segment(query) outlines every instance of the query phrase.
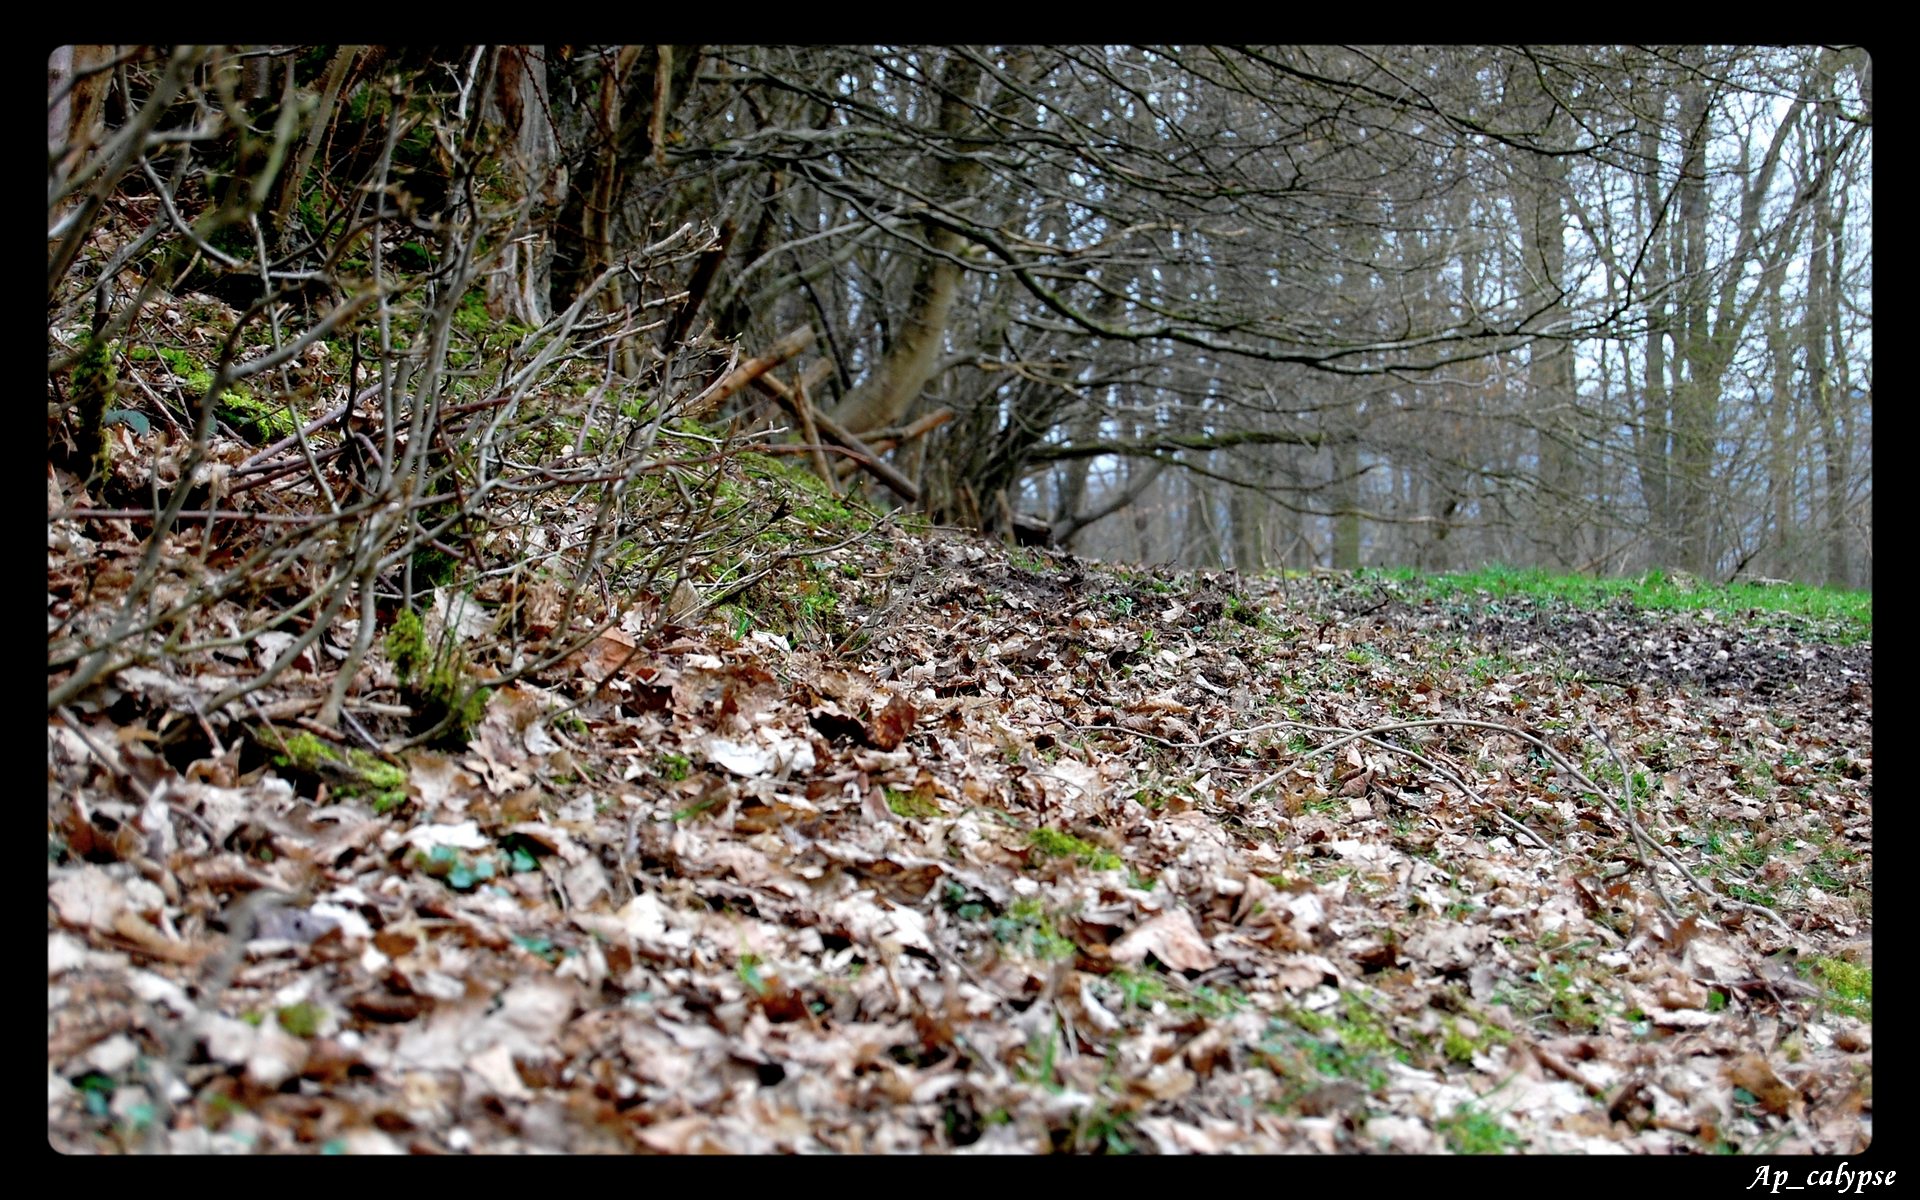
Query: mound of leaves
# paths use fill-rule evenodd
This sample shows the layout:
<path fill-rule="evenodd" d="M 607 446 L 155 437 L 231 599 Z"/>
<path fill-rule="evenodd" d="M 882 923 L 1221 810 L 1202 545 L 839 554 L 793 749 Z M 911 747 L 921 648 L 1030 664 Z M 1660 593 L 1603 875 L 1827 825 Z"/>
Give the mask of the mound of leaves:
<path fill-rule="evenodd" d="M 651 637 L 620 633 L 495 691 L 466 750 L 404 750 L 404 804 L 347 775 L 249 765 L 215 751 L 179 767 L 97 710 L 66 714 L 49 733 L 49 1132 L 66 1149 L 418 1151 L 1721 1152 L 1857 1153 L 1871 1137 L 1871 703 L 1789 711 L 1774 698 L 1659 679 L 1620 688 L 1570 673 L 1552 631 L 1504 642 L 1427 607 L 1340 610 L 1341 585 L 1120 569 L 883 525 L 716 562 L 675 610 Z"/>

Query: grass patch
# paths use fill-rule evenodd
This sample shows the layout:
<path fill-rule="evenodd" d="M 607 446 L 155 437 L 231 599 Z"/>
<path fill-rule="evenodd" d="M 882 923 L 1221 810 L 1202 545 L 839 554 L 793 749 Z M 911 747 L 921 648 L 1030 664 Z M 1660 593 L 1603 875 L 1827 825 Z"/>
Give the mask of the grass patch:
<path fill-rule="evenodd" d="M 1115 997 L 1124 1008 L 1145 1011 L 1161 1006 L 1168 1010 L 1212 1018 L 1227 1017 L 1247 1006 L 1248 1002 L 1243 994 L 1233 989 L 1217 989 L 1205 985 L 1184 989 L 1170 986 L 1164 977 L 1154 972 L 1122 968 L 1112 972 L 1097 984 L 1096 992 Z"/>
<path fill-rule="evenodd" d="M 1005 945 L 1016 947 L 1044 960 L 1070 960 L 1077 955 L 1078 948 L 1073 941 L 1060 933 L 1052 918 L 1037 899 L 1027 898 L 1015 902 L 1004 914 L 992 920 L 992 929 L 995 939 Z"/>
<path fill-rule="evenodd" d="M 1442 600 L 1464 595 L 1563 601 L 1581 608 L 1599 608 L 1623 598 L 1644 609 L 1709 609 L 1734 615 L 1754 611 L 1801 619 L 1839 643 L 1862 641 L 1872 637 L 1872 593 L 1791 583 L 1761 584 L 1742 581 L 1718 586 L 1680 573 L 1652 571 L 1631 579 L 1605 579 L 1494 565 L 1475 572 L 1420 576 L 1407 569 L 1373 572 L 1377 578 L 1392 580 L 1416 595 Z"/>
<path fill-rule="evenodd" d="M 1052 562 L 1044 553 L 1029 547 L 1015 545 L 1007 548 L 1007 559 L 1010 565 L 1016 568 L 1036 573 L 1043 573 L 1052 569 Z"/>
<path fill-rule="evenodd" d="M 1609 1016 L 1624 1013 L 1624 1006 L 1606 985 L 1611 976 L 1584 956 L 1598 944 L 1588 941 L 1567 944 L 1556 938 L 1543 938 L 1535 968 L 1519 982 L 1496 989 L 1493 1001 L 1529 1018 L 1555 1023 L 1564 1030 L 1588 1033 L 1600 1030 Z"/>
<path fill-rule="evenodd" d="M 1466 1155 L 1500 1154 L 1522 1146 L 1525 1140 L 1504 1126 L 1496 1115 L 1471 1105 L 1463 1105 L 1451 1116 L 1435 1122 L 1435 1130 L 1443 1136 L 1454 1153 Z"/>

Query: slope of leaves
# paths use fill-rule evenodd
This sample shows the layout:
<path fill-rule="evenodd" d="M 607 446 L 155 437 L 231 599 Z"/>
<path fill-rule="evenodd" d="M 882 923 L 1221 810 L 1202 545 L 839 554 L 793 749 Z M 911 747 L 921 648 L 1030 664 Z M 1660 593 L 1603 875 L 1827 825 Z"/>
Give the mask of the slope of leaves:
<path fill-rule="evenodd" d="M 815 496 L 736 464 L 725 483 L 779 521 L 694 582 L 696 597 L 650 639 L 659 598 L 575 657 L 496 691 L 466 751 L 405 750 L 404 803 L 384 807 L 352 771 L 245 762 L 227 737 L 184 764 L 152 748 L 162 711 L 128 701 L 64 713 L 49 729 L 49 1132 L 68 1149 L 440 1151 L 1398 1151 L 1857 1152 L 1871 1138 L 1871 649 L 1798 643 L 1781 630 L 1686 614 L 1406 600 L 1372 581 L 1283 581 L 1117 569 L 950 536 L 836 524 Z"/>

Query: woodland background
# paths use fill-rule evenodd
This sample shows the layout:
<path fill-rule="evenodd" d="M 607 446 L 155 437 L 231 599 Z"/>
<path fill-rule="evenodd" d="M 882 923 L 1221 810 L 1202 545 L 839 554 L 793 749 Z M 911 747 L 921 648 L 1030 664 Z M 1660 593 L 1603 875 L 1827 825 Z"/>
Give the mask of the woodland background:
<path fill-rule="evenodd" d="M 891 459 L 933 521 L 1051 540 L 1092 556 L 1234 568 L 1400 565 L 1438 571 L 1496 561 L 1620 575 L 1650 568 L 1871 586 L 1871 60 L 1852 48 L 521 46 L 64 48 L 49 62 L 50 369 L 61 378 L 89 345 L 120 337 L 156 287 L 218 295 L 291 346 L 309 333 L 386 332 L 323 384 L 257 372 L 256 401 L 395 384 L 431 393 L 462 349 L 498 348 L 583 304 L 575 321 L 627 309 L 641 317 L 599 348 L 609 378 L 641 395 L 693 392 L 797 329 L 814 331 L 805 383 L 815 405 L 882 450 L 914 431 Z M 117 212 L 146 233 L 89 264 L 88 236 Z M 444 309 L 446 337 L 393 341 Z"/>

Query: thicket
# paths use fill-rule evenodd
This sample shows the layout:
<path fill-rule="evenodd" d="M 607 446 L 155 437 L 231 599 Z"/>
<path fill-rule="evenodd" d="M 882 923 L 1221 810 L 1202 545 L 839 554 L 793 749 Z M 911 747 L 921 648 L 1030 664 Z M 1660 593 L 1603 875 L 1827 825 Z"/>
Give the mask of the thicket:
<path fill-rule="evenodd" d="M 48 324 L 49 711 L 71 702 L 140 704 L 158 692 L 176 712 L 303 719 L 386 747 L 463 740 L 484 707 L 486 691 L 564 660 L 623 619 L 636 642 L 738 589 L 692 587 L 724 566 L 738 582 L 740 550 L 775 517 L 722 483 L 747 475 L 739 457 L 749 439 L 690 420 L 725 382 L 736 352 L 671 324 L 688 303 L 687 281 L 716 235 L 691 222 L 600 265 L 551 319 L 532 327 L 505 318 L 484 284 L 505 256 L 525 252 L 538 183 L 516 172 L 487 71 L 460 76 L 404 55 L 181 50 L 78 62 L 50 96 Z M 379 684 L 401 703 L 355 700 Z"/>

